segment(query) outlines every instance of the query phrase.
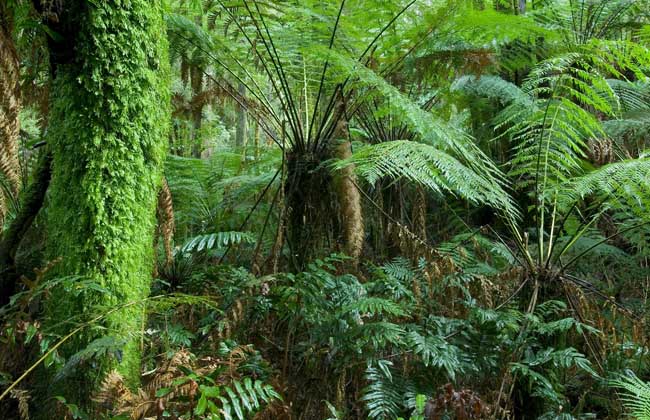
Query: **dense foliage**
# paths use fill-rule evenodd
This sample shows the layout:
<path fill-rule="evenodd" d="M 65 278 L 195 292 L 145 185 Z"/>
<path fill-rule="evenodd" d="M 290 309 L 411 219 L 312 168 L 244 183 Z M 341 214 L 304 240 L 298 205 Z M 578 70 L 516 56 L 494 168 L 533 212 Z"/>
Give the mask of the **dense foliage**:
<path fill-rule="evenodd" d="M 650 352 L 647 322 L 650 312 L 650 0 L 151 0 L 5 0 L 0 7 L 0 417 L 10 419 L 480 419 L 650 419 Z"/>

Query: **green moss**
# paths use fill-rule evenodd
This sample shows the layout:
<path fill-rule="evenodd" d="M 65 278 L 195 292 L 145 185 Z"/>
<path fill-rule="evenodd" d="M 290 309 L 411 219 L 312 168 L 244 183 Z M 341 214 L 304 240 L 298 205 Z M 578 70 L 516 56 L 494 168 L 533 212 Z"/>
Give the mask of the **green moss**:
<path fill-rule="evenodd" d="M 46 311 L 52 326 L 84 311 L 89 312 L 95 304 L 110 305 L 140 300 L 148 296 L 152 270 L 156 194 L 160 181 L 168 129 L 169 77 L 165 30 L 160 0 L 80 0 L 68 10 L 83 10 L 83 13 L 68 13 L 68 27 L 77 28 L 73 37 L 74 57 L 57 65 L 53 84 L 48 143 L 53 155 L 53 169 L 48 208 L 48 253 L 51 258 L 63 257 L 55 275 L 77 275 L 94 279 L 111 293 L 83 294 L 81 298 L 61 292 L 50 299 Z M 136 306 L 117 313 L 105 322 L 109 334 L 129 340 L 117 369 L 134 385 L 140 373 L 139 339 L 132 334 L 141 330 L 143 310 Z M 79 337 L 66 348 L 68 354 L 83 348 L 94 336 L 88 333 Z M 112 362 L 106 362 L 101 369 L 113 368 Z M 79 397 L 85 399 L 89 391 L 86 387 Z M 93 371 L 89 375 L 97 379 L 101 372 Z"/>

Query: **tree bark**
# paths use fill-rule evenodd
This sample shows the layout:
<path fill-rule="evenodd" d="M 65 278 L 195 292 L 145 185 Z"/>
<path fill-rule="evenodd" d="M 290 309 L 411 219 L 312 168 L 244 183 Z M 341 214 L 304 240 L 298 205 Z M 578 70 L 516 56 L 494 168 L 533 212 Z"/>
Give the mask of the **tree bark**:
<path fill-rule="evenodd" d="M 247 132 L 247 113 L 244 107 L 237 103 L 236 109 L 237 113 L 237 121 L 236 130 L 235 143 L 237 147 L 244 147 L 246 142 Z M 246 93 L 246 89 L 244 85 L 240 83 L 238 87 L 238 94 L 243 98 Z"/>
<path fill-rule="evenodd" d="M 192 144 L 192 156 L 199 159 L 201 156 L 203 144 L 201 138 L 201 131 L 204 105 L 204 101 L 200 100 L 199 101 L 193 100 L 192 103 L 191 115 L 192 123 L 192 132 L 191 136 Z M 198 66 L 194 65 L 190 67 L 190 75 L 193 99 L 198 98 L 203 92 L 203 69 Z"/>
<path fill-rule="evenodd" d="M 350 256 L 354 267 L 358 265 L 359 260 L 363 247 L 365 234 L 360 193 L 357 188 L 356 178 L 354 165 L 349 165 L 336 173 L 334 181 L 341 212 L 340 216 L 343 236 L 345 253 Z M 346 120 L 342 118 L 336 131 L 342 139 L 335 147 L 334 153 L 336 158 L 342 160 L 351 157 L 352 152 Z"/>
<path fill-rule="evenodd" d="M 53 158 L 48 213 L 47 253 L 50 258 L 63 257 L 55 272 L 56 276 L 79 276 L 99 283 L 107 292 L 88 291 L 77 295 L 61 290 L 54 291 L 46 303 L 47 327 L 62 333 L 70 332 L 70 317 L 95 313 L 97 306 L 114 307 L 130 302 L 140 302 L 148 296 L 151 280 L 157 192 L 160 186 L 170 115 L 169 75 L 165 27 L 161 0 L 99 1 L 67 0 L 59 6 L 57 21 L 50 24 L 61 37 L 50 41 L 50 56 L 56 75 L 51 88 L 50 124 L 47 136 Z M 104 333 L 125 342 L 120 358 L 104 358 L 97 361 L 96 370 L 80 372 L 66 386 L 57 382 L 57 392 L 74 402 L 87 403 L 96 381 L 102 379 L 101 373 L 116 368 L 130 385 L 138 384 L 140 376 L 140 348 L 137 334 L 143 323 L 143 308 L 139 304 L 115 312 L 103 321 Z M 96 338 L 98 333 L 85 331 L 61 347 L 64 356 L 70 356 Z"/>
<path fill-rule="evenodd" d="M 13 20 L 11 14 L 6 5 L 0 5 L 0 64 L 0 172 L 8 179 L 11 194 L 16 198 L 21 186 L 21 173 L 18 152 L 18 142 L 20 126 L 19 115 L 21 109 L 19 60 L 12 35 L 13 27 Z M 7 206 L 11 197 L 0 188 L 0 229 L 2 228 L 4 217 L 7 211 Z"/>

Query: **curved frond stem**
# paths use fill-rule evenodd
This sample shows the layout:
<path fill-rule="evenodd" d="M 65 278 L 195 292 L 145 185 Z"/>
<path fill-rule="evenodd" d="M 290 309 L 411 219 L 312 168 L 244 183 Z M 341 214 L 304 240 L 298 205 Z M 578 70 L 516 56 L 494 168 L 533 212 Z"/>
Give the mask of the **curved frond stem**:
<path fill-rule="evenodd" d="M 618 236 L 622 234 L 627 232 L 632 231 L 646 225 L 650 224 L 650 221 L 646 221 L 634 225 L 619 231 L 597 242 L 593 245 L 588 248 L 584 251 L 573 258 L 568 262 L 561 267 L 561 271 L 563 271 L 570 267 L 581 258 L 590 252 L 597 247 Z"/>
<path fill-rule="evenodd" d="M 253 3 L 257 12 L 261 23 L 268 38 L 264 37 L 257 21 L 248 4 L 248 0 L 242 0 L 245 6 L 268 52 L 285 92 L 286 97 L 291 118 L 288 118 L 290 123 L 295 127 L 295 132 L 297 136 L 295 140 L 304 150 L 307 140 L 303 132 L 297 108 L 293 96 L 292 91 L 287 78 L 282 61 L 280 57 L 266 22 L 257 2 Z"/>
<path fill-rule="evenodd" d="M 240 226 L 238 231 L 242 231 L 252 216 L 263 199 L 270 188 L 277 178 L 282 171 L 282 167 L 275 172 L 273 177 L 261 193 L 253 206 Z M 220 258 L 218 264 L 221 264 L 229 252 L 231 248 L 232 244 L 230 243 Z"/>
<path fill-rule="evenodd" d="M 212 53 L 196 43 L 191 39 L 176 31 L 171 31 L 176 35 L 204 53 L 211 59 L 215 61 L 216 63 L 230 74 L 240 83 L 264 106 L 266 110 L 276 122 L 278 125 L 280 121 L 269 101 L 265 96 L 263 92 L 256 83 L 250 73 L 249 76 L 260 92 L 257 92 L 242 78 L 221 60 Z M 215 78 L 206 71 L 202 71 L 203 74 L 210 78 L 213 82 L 218 83 Z M 240 66 L 244 66 L 240 64 Z"/>
<path fill-rule="evenodd" d="M 583 290 L 593 294 L 612 305 L 624 315 L 635 321 L 643 321 L 642 317 L 634 313 L 633 311 L 598 289 L 596 286 L 589 282 L 574 275 L 568 274 L 564 274 L 559 278 L 564 282 L 571 283 Z"/>
<path fill-rule="evenodd" d="M 325 77 L 329 66 L 329 57 L 324 63 L 319 83 L 319 86 L 316 99 L 314 105 L 312 116 L 307 134 L 307 138 L 311 139 L 311 136 L 314 122 L 316 118 L 321 97 L 325 81 Z M 341 16 L 344 9 L 345 4 L 345 0 L 342 0 L 339 9 L 335 22 L 331 35 L 328 48 L 330 51 L 333 47 Z"/>
<path fill-rule="evenodd" d="M 601 354 L 598 343 L 591 340 L 584 330 L 582 329 L 581 334 L 585 340 L 590 351 L 600 370 L 601 374 L 606 371 L 602 365 L 600 354 Z M 575 298 L 567 286 L 566 282 L 567 281 L 563 282 L 565 295 L 570 306 L 577 318 L 580 323 L 586 324 L 585 319 L 580 308 L 580 304 L 576 300 Z"/>
<path fill-rule="evenodd" d="M 272 87 L 276 94 L 285 115 L 286 116 L 292 115 L 285 100 L 286 95 L 283 95 L 278 87 L 273 73 L 270 69 L 266 60 L 256 47 L 256 43 L 252 41 L 246 30 L 243 27 L 228 8 L 224 5 L 222 0 L 216 0 L 224 11 L 229 15 L 249 44 L 260 61 L 264 70 L 268 77 Z M 277 74 L 277 68 L 272 52 L 269 48 L 267 43 L 249 7 L 246 7 L 254 24 L 257 33 L 263 43 Z M 293 118 L 288 118 L 291 129 L 293 134 L 292 138 L 299 139 L 298 130 L 294 125 Z M 282 92 L 286 91 L 284 84 L 280 77 Z M 243 2 L 247 5 L 246 1 Z"/>

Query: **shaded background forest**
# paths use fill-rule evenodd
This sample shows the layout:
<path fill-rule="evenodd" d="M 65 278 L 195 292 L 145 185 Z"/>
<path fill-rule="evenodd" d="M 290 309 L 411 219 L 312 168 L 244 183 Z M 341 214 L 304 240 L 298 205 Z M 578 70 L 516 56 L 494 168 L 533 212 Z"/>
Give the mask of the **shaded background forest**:
<path fill-rule="evenodd" d="M 303 0 L 33 1 L 9 0 L 0 4 L 0 343 L 0 411 L 5 418 L 136 419 L 591 419 L 650 418 L 650 363 L 648 344 L 650 206 L 650 2 L 625 0 L 390 0 Z"/>

